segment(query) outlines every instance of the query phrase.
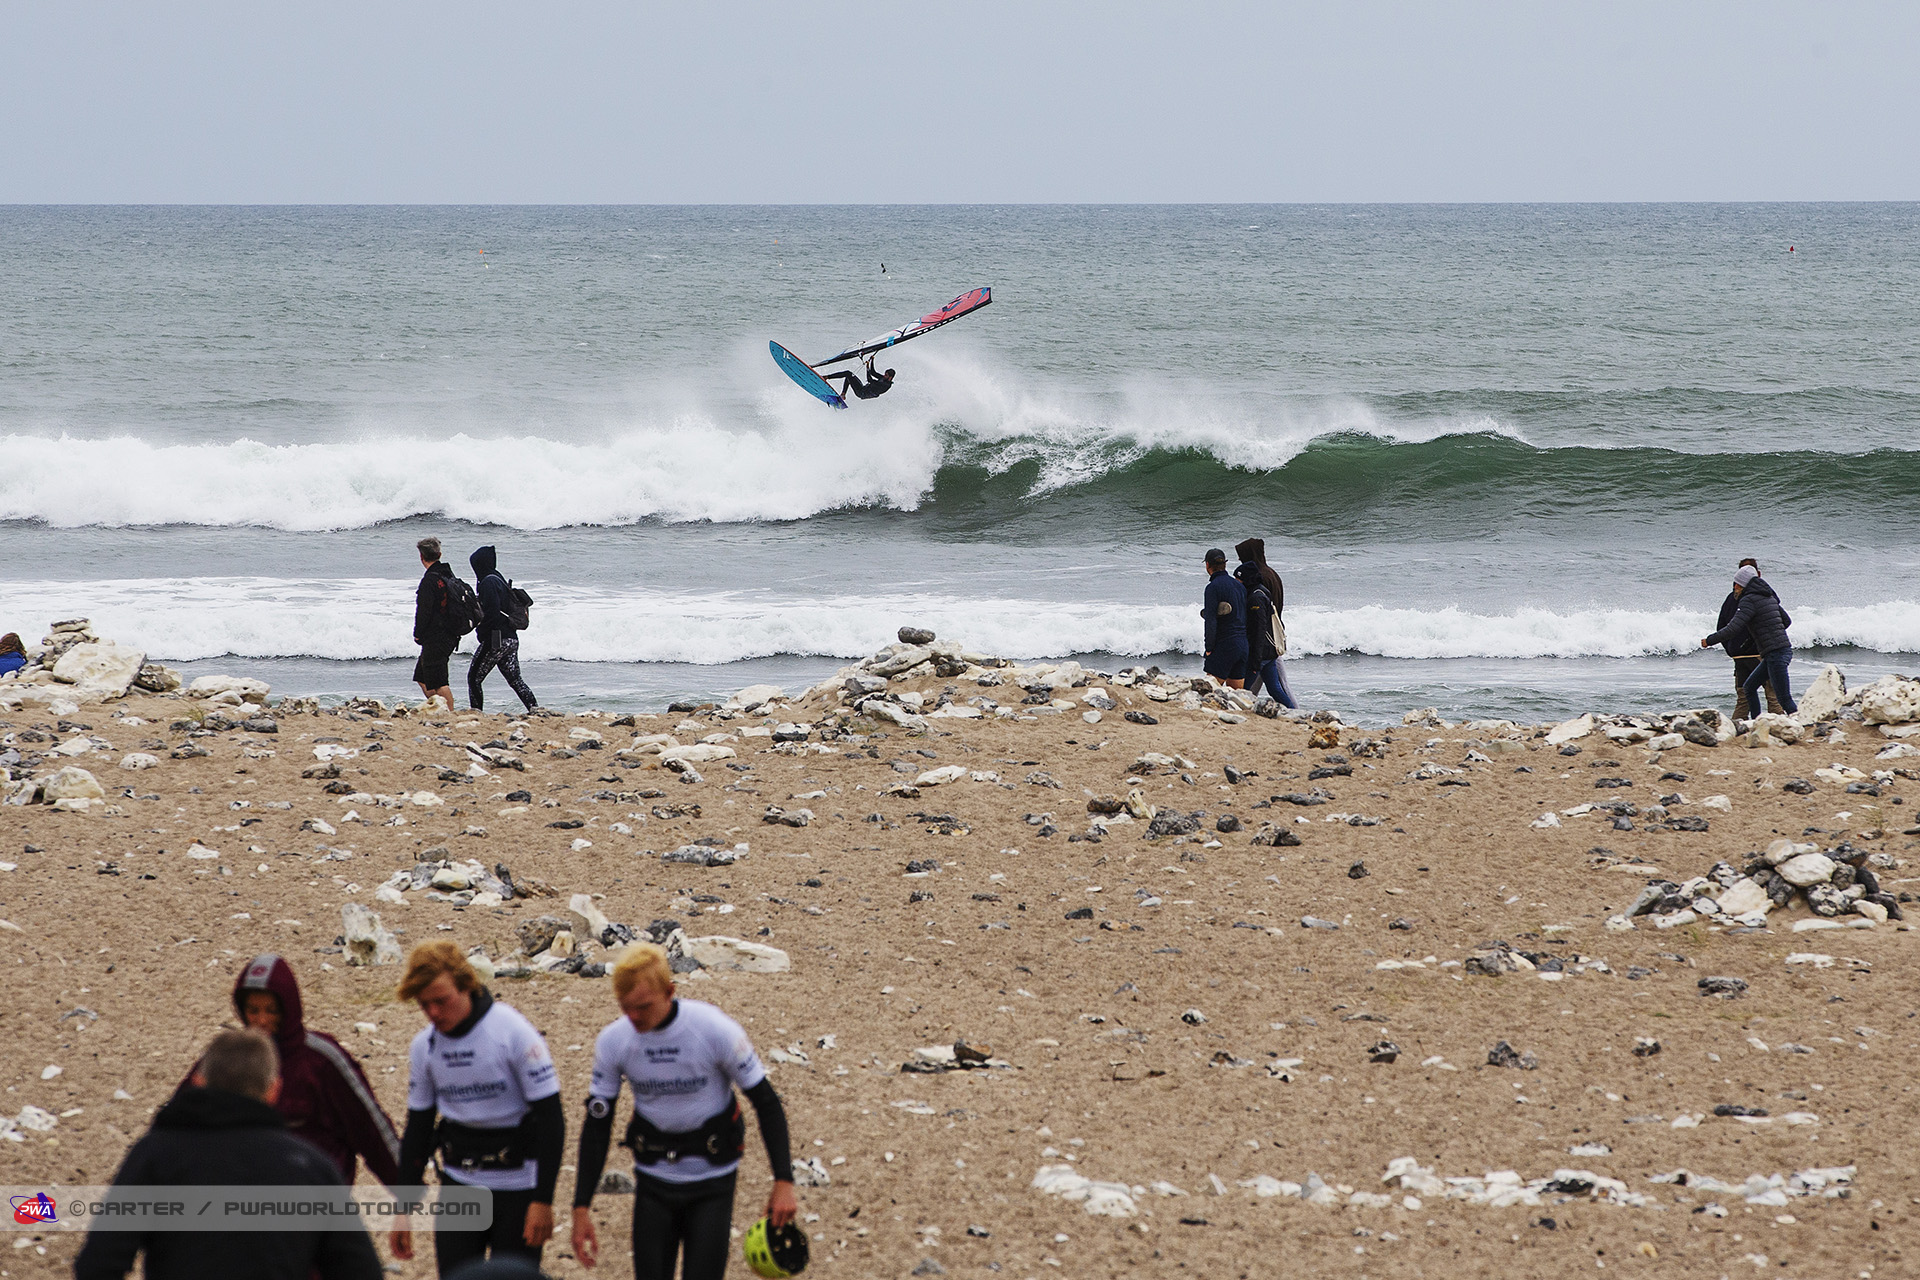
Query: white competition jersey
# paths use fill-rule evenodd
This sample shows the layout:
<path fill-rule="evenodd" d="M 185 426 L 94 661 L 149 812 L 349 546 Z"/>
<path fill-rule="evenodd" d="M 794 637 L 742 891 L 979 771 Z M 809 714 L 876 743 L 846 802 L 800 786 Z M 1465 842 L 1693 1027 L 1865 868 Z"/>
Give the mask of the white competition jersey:
<path fill-rule="evenodd" d="M 767 1076 L 743 1028 L 717 1007 L 697 1000 L 676 999 L 674 1014 L 661 1029 L 641 1034 L 625 1016 L 607 1025 L 596 1039 L 589 1106 L 616 1104 L 623 1079 L 632 1085 L 637 1111 L 656 1127 L 673 1133 L 694 1130 L 729 1105 L 734 1087 L 750 1090 Z M 725 1175 L 738 1167 L 739 1160 L 715 1163 L 697 1155 L 674 1162 L 662 1161 L 635 1168 L 660 1181 L 685 1183 Z"/>
<path fill-rule="evenodd" d="M 411 1110 L 435 1109 L 446 1119 L 476 1128 L 507 1129 L 518 1126 L 533 1102 L 559 1093 L 556 1069 L 543 1037 L 521 1013 L 497 1000 L 464 1036 L 450 1037 L 428 1025 L 411 1042 L 408 1105 Z M 455 1181 L 497 1190 L 528 1190 L 537 1185 L 537 1160 L 530 1157 L 519 1169 L 446 1172 Z"/>

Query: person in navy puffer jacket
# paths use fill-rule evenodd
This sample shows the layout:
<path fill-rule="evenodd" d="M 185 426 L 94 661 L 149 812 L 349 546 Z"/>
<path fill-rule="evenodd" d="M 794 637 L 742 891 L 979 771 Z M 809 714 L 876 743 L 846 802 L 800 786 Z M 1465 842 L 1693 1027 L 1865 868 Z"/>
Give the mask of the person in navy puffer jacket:
<path fill-rule="evenodd" d="M 1787 633 L 1792 620 L 1774 591 L 1753 566 L 1741 566 L 1734 578 L 1734 588 L 1740 599 L 1726 625 L 1700 642 L 1705 649 L 1745 634 L 1761 659 L 1742 684 L 1748 708 L 1760 707 L 1760 686 L 1770 684 L 1787 715 L 1798 711 L 1789 689 L 1789 666 L 1793 652 Z"/>

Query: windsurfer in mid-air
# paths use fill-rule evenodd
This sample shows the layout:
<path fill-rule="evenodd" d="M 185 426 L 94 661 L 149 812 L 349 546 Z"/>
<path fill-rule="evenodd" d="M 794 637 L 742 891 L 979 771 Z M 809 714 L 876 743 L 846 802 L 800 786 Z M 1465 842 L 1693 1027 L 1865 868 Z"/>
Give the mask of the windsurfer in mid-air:
<path fill-rule="evenodd" d="M 842 379 L 840 393 L 843 397 L 850 392 L 856 399 L 867 400 L 877 398 L 892 388 L 896 371 L 890 368 L 881 373 L 875 372 L 873 360 L 870 355 L 866 361 L 866 379 L 864 384 L 856 372 L 850 370 L 824 376 L 830 382 L 835 379 Z"/>

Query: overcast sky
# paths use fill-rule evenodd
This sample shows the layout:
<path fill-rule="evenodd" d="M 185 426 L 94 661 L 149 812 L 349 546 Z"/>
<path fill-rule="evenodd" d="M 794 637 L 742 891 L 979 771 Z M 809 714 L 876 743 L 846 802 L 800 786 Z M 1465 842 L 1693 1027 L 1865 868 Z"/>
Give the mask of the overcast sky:
<path fill-rule="evenodd" d="M 449 202 L 453 203 L 1788 200 L 1920 199 L 1920 3 L 1898 3 L 1495 3 L 1143 4 L 903 0 L 890 4 L 648 4 L 616 0 L 263 3 L 8 0 L 0 9 L 0 202 Z"/>

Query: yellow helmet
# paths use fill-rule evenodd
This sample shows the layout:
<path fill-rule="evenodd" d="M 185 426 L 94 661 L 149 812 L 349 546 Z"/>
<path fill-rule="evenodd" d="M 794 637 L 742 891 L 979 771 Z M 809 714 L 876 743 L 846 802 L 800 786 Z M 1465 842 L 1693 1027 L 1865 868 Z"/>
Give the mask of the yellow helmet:
<path fill-rule="evenodd" d="M 744 1257 L 754 1273 L 769 1280 L 780 1280 L 797 1275 L 804 1270 L 809 1259 L 809 1249 L 806 1235 L 794 1224 L 772 1229 L 764 1216 L 746 1232 L 742 1244 Z"/>

